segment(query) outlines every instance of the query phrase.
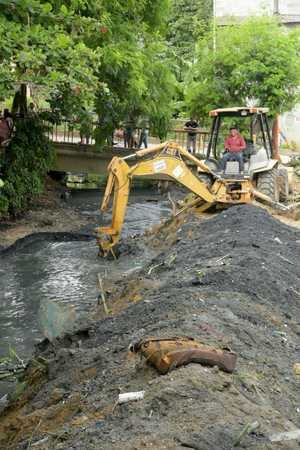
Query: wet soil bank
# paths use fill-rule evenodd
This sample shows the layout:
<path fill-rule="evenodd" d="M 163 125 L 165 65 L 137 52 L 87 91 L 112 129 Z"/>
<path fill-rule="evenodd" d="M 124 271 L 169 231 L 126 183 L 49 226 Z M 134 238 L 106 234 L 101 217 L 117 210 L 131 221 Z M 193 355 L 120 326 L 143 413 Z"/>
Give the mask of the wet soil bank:
<path fill-rule="evenodd" d="M 81 324 L 80 331 L 51 343 L 45 341 L 38 346 L 34 360 L 30 364 L 10 406 L 3 411 L 0 423 L 0 448 L 11 449 L 34 448 L 52 450 L 89 449 L 118 450 L 162 449 L 175 450 L 189 448 L 205 450 L 253 449 L 296 449 L 299 444 L 296 440 L 271 444 L 269 437 L 272 433 L 300 428 L 300 382 L 293 372 L 293 367 L 300 359 L 300 232 L 275 220 L 265 210 L 248 205 L 231 208 L 208 220 L 204 220 L 193 214 L 171 221 L 143 239 L 129 239 L 122 244 L 123 255 L 139 256 L 149 248 L 154 256 L 141 267 L 118 279 L 108 275 L 104 280 L 105 295 L 110 314 L 106 317 L 100 304 L 94 318 Z M 233 374 L 226 374 L 217 369 L 194 364 L 179 368 L 163 376 L 127 352 L 129 345 L 140 338 L 150 336 L 162 337 L 179 335 L 190 336 L 217 347 L 228 346 L 238 354 L 237 368 Z M 118 393 L 145 390 L 145 399 L 116 406 Z M 256 421 L 260 426 L 249 435 L 245 433 L 240 443 L 233 446 L 244 427 Z"/>
<path fill-rule="evenodd" d="M 65 197 L 65 192 L 64 188 L 54 181 L 49 178 L 46 180 L 45 192 L 34 199 L 29 210 L 20 217 L 14 220 L 0 221 L 0 252 L 27 236 L 38 233 L 59 233 L 76 232 L 89 225 L 89 218 L 82 215 L 79 208 L 74 207 Z M 33 240 L 32 236 L 30 239 Z"/>
<path fill-rule="evenodd" d="M 138 267 L 140 268 L 151 255 L 141 254 L 138 258 L 133 255 L 114 261 L 99 258 L 93 229 L 102 222 L 109 223 L 111 212 L 101 218 L 99 208 L 102 193 L 98 191 L 77 191 L 72 193 L 65 206 L 65 210 L 73 210 L 87 224 L 79 231 L 48 231 L 36 232 L 19 239 L 0 253 L 0 396 L 15 390 L 15 383 L 6 378 L 6 364 L 1 364 L 1 358 L 7 357 L 13 349 L 21 359 L 27 360 L 31 357 L 36 343 L 46 336 L 59 334 L 63 330 L 75 329 L 78 318 L 89 317 L 95 309 L 99 292 L 97 286 L 97 274 L 102 273 L 113 273 L 119 278 Z M 140 234 L 151 224 L 156 224 L 169 215 L 169 203 L 159 201 L 157 193 L 144 189 L 133 192 L 128 207 L 128 214 L 123 232 L 124 236 Z"/>

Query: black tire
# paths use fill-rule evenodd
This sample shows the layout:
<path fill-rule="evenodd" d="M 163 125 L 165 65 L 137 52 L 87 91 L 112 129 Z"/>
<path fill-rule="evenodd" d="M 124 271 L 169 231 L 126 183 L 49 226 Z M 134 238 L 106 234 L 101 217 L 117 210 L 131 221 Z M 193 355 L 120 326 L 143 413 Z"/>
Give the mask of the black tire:
<path fill-rule="evenodd" d="M 290 189 L 289 188 L 289 183 L 288 172 L 286 168 L 280 168 L 282 169 L 278 169 L 278 178 L 279 188 L 279 192 L 280 202 L 284 202 L 288 201 Z"/>
<path fill-rule="evenodd" d="M 207 187 L 211 187 L 213 183 L 213 179 L 211 175 L 207 173 L 199 172 L 198 171 L 197 176 Z"/>
<path fill-rule="evenodd" d="M 278 173 L 278 169 L 276 168 L 272 168 L 271 170 L 257 174 L 257 190 L 263 194 L 267 195 L 268 196 L 274 201 L 279 202 L 279 194 Z"/>
<path fill-rule="evenodd" d="M 209 158 L 204 161 L 204 162 L 212 171 L 217 172 L 220 170 L 220 161 L 217 160 L 213 158 Z"/>

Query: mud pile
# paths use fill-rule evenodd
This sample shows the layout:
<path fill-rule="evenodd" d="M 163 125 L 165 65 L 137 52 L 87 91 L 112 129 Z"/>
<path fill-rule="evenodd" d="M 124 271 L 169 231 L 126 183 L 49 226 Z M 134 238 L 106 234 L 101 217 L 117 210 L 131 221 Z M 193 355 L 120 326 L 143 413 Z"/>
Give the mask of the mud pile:
<path fill-rule="evenodd" d="M 127 243 L 126 250 L 143 251 L 143 244 L 157 255 L 140 270 L 112 284 L 105 280 L 107 303 L 112 315 L 105 318 L 100 305 L 97 318 L 76 334 L 50 344 L 45 341 L 39 347 L 35 360 L 28 369 L 22 392 L 12 406 L 4 411 L 0 425 L 0 448 L 77 449 L 129 450 L 152 449 L 179 450 L 185 448 L 208 450 L 228 450 L 232 448 L 255 449 L 295 449 L 299 443 L 295 440 L 271 444 L 269 435 L 300 428 L 300 406 L 299 381 L 293 372 L 294 363 L 300 362 L 300 232 L 275 220 L 264 210 L 250 205 L 229 209 L 206 221 L 192 214 L 175 224 L 171 222 L 151 236 L 146 237 L 135 245 L 134 240 Z M 189 336 L 218 347 L 229 347 L 238 354 L 237 369 L 232 375 L 196 363 L 178 368 L 163 376 L 127 351 L 131 343 L 145 336 Z M 145 390 L 145 399 L 121 405 L 116 404 L 118 393 Z M 252 433 L 244 433 L 238 444 L 238 437 L 245 426 L 257 421 L 259 425 Z"/>

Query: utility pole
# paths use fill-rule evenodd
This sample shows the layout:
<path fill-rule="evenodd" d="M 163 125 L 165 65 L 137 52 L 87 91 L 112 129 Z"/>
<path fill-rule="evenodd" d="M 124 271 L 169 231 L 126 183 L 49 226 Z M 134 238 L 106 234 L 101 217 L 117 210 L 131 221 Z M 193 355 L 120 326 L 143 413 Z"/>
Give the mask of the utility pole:
<path fill-rule="evenodd" d="M 279 0 L 274 0 L 274 15 L 279 15 Z"/>

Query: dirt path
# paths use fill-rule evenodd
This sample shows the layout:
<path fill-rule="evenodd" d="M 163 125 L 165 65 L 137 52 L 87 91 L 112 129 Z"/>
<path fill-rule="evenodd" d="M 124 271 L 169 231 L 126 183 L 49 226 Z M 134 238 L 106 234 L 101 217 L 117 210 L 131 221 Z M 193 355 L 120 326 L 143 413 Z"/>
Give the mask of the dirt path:
<path fill-rule="evenodd" d="M 300 337 L 300 232 L 272 218 L 265 210 L 251 206 L 232 207 L 207 221 L 191 214 L 175 222 L 171 221 L 154 234 L 138 240 L 130 239 L 124 245 L 122 251 L 140 253 L 148 246 L 156 251 L 156 256 L 141 269 L 112 283 L 105 279 L 105 293 L 110 315 L 106 317 L 100 305 L 91 324 L 82 324 L 81 331 L 51 344 L 47 342 L 40 344 L 36 357 L 40 361 L 31 364 L 15 401 L 2 415 L 0 427 L 0 448 L 11 449 L 31 448 L 46 449 L 125 450 L 158 449 L 179 450 L 185 448 L 208 450 L 230 450 L 245 426 L 256 421 L 260 424 L 254 432 L 244 435 L 237 449 L 297 449 L 297 441 L 270 443 L 269 436 L 274 433 L 300 428 L 300 408 L 299 381 L 293 373 L 293 365 L 299 361 Z M 211 345 L 231 347 L 238 355 L 237 369 L 232 375 L 194 363 L 163 376 L 129 353 L 128 348 L 131 343 L 145 336 L 163 337 L 180 335 L 193 337 Z M 127 392 L 145 390 L 145 399 L 135 402 L 116 406 L 119 392 Z"/>

